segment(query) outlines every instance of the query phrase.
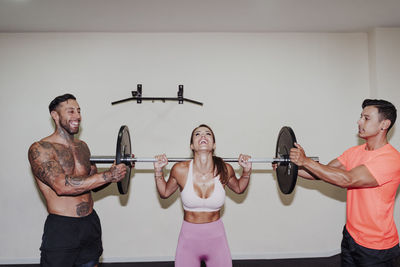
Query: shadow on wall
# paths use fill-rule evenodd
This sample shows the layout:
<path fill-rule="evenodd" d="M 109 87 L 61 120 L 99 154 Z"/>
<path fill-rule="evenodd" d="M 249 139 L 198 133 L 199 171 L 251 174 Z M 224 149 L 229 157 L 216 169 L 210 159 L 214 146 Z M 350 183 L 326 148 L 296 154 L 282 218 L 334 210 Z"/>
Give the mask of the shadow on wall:
<path fill-rule="evenodd" d="M 119 196 L 120 204 L 125 207 L 128 203 L 129 197 L 129 191 L 127 194 L 123 195 L 119 193 L 117 184 L 115 183 L 111 183 L 107 185 L 107 186 L 93 194 L 92 195 L 94 202 L 98 201 L 105 198 L 105 197 L 112 196 Z M 108 170 L 108 168 L 98 168 L 98 173 L 100 173 Z M 132 174 L 131 172 L 131 176 L 132 178 Z"/>
<path fill-rule="evenodd" d="M 100 191 L 96 192 L 97 193 L 92 195 L 95 202 L 109 196 L 119 196 L 120 204 L 123 206 L 127 206 L 131 189 L 128 189 L 128 193 L 123 195 L 119 193 L 117 184 L 113 183 L 108 186 Z M 178 190 L 172 195 L 166 199 L 162 199 L 157 192 L 157 197 L 160 205 L 163 209 L 167 209 L 169 207 L 179 198 L 179 194 Z M 131 179 L 133 179 L 136 174 L 149 174 L 153 175 L 153 169 L 142 169 L 138 170 L 133 168 L 131 174 Z M 108 170 L 108 168 L 99 168 L 97 172 L 102 172 Z M 169 177 L 169 171 L 165 171 L 165 177 Z"/>
<path fill-rule="evenodd" d="M 322 194 L 328 197 L 336 200 L 342 202 L 346 202 L 346 189 L 341 188 L 319 180 L 310 180 L 299 177 L 297 179 L 296 185 L 292 193 L 288 194 L 283 194 L 279 189 L 277 178 L 274 172 L 274 177 L 276 181 L 277 190 L 279 190 L 279 196 L 282 203 L 284 206 L 290 205 L 293 201 L 298 187 L 302 187 L 308 190 L 317 190 Z"/>
<path fill-rule="evenodd" d="M 298 177 L 297 180 L 296 185 L 292 193 L 288 194 L 282 193 L 279 187 L 278 181 L 277 179 L 276 172 L 272 170 L 253 170 L 252 174 L 265 174 L 272 175 L 274 178 L 277 191 L 282 204 L 286 206 L 291 204 L 293 202 L 296 191 L 298 186 L 311 190 L 317 190 L 324 195 L 328 197 L 336 200 L 342 202 L 346 202 L 346 190 L 342 188 L 338 187 L 322 181 L 310 180 L 305 179 Z M 232 192 L 227 191 L 227 195 L 233 200 L 237 203 L 242 203 L 247 196 L 248 190 L 246 190 L 244 194 L 238 195 Z"/>

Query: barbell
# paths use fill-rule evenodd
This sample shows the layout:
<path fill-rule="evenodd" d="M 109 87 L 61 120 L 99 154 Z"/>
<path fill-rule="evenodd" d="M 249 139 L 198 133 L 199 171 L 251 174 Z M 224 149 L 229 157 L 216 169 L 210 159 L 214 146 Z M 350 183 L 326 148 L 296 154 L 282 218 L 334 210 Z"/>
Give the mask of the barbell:
<path fill-rule="evenodd" d="M 282 193 L 289 194 L 293 191 L 297 181 L 298 167 L 290 161 L 289 157 L 290 149 L 294 147 L 296 140 L 294 132 L 289 126 L 283 126 L 278 135 L 276 146 L 275 157 L 273 158 L 253 158 L 249 159 L 249 162 L 254 163 L 276 163 L 277 165 L 276 171 L 279 187 Z M 153 162 L 158 161 L 154 158 L 148 158 L 132 157 L 131 141 L 128 126 L 122 125 L 118 133 L 116 151 L 116 156 L 91 156 L 90 159 L 91 163 L 99 164 L 110 163 L 114 163 L 118 164 L 123 163 L 127 165 L 127 172 L 125 178 L 118 182 L 117 183 L 120 194 L 126 194 L 128 191 L 132 166 L 131 163 L 142 162 Z M 191 160 L 193 158 L 168 158 L 168 162 L 178 162 Z M 238 158 L 221 158 L 226 162 L 238 162 Z M 314 161 L 319 161 L 319 157 L 311 157 Z"/>

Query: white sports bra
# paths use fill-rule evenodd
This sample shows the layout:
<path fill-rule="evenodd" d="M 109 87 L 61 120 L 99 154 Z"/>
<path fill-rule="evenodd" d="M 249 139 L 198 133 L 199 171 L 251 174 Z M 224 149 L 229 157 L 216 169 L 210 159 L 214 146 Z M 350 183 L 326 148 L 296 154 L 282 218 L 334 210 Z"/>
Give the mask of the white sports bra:
<path fill-rule="evenodd" d="M 194 190 L 193 183 L 193 159 L 190 164 L 188 173 L 186 183 L 183 190 L 181 192 L 181 200 L 185 211 L 202 212 L 212 212 L 220 210 L 224 204 L 225 200 L 225 192 L 224 188 L 219 179 L 219 175 L 213 178 L 214 182 L 214 190 L 208 198 L 202 198 L 198 196 Z"/>

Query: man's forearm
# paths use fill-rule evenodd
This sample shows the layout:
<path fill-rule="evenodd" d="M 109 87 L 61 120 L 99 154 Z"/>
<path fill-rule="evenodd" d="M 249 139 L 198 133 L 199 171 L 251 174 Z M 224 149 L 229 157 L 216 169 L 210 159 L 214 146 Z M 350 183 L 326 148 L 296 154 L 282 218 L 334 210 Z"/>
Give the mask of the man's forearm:
<path fill-rule="evenodd" d="M 112 181 L 111 175 L 106 172 L 101 173 L 97 173 L 90 176 L 81 176 L 77 177 L 65 175 L 64 183 L 59 182 L 57 188 L 53 188 L 58 195 L 78 195 L 96 188 Z"/>
<path fill-rule="evenodd" d="M 304 163 L 304 169 L 300 175 L 303 177 L 304 176 L 312 177 L 308 179 L 313 179 L 318 178 L 327 182 L 341 187 L 346 188 L 350 186 L 352 181 L 350 173 L 346 171 L 339 168 L 321 164 L 311 159 L 307 158 Z M 310 173 L 305 172 L 306 169 Z M 312 176 L 315 175 L 315 177 Z"/>

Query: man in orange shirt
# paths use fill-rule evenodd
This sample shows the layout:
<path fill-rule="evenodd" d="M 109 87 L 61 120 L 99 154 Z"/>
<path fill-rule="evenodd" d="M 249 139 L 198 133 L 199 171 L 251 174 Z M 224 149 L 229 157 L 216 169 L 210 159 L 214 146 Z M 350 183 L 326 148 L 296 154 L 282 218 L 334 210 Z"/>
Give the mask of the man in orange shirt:
<path fill-rule="evenodd" d="M 347 189 L 346 224 L 343 231 L 343 238 L 341 246 L 341 258 L 342 266 L 395 266 L 395 258 L 400 254 L 399 239 L 393 216 L 394 203 L 397 189 L 400 182 L 400 153 L 388 143 L 387 134 L 394 124 L 396 119 L 396 108 L 389 101 L 365 99 L 362 105 L 363 109 L 358 124 L 358 136 L 366 141 L 363 145 L 356 146 L 346 150 L 343 154 L 326 165 L 321 164 L 306 157 L 304 150 L 299 144 L 295 144 L 296 148 L 290 150 L 290 160 L 299 166 L 299 176 L 309 179 L 320 179 L 330 183 Z"/>

